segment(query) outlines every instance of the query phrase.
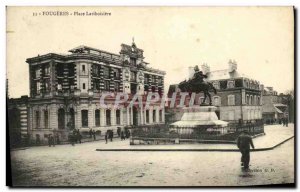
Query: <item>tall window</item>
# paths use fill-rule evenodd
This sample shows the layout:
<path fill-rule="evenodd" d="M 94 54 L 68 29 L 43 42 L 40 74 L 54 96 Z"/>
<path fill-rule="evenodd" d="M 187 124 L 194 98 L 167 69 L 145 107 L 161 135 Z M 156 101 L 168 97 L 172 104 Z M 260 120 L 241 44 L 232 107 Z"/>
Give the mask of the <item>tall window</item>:
<path fill-rule="evenodd" d="M 235 105 L 235 96 L 233 95 L 228 95 L 228 105 Z"/>
<path fill-rule="evenodd" d="M 115 79 L 119 79 L 120 78 L 120 74 L 118 69 L 114 69 L 114 70 L 113 74 Z"/>
<path fill-rule="evenodd" d="M 117 92 L 119 91 L 120 83 L 118 82 L 114 82 L 114 91 Z"/>
<path fill-rule="evenodd" d="M 130 58 L 130 64 L 132 65 L 136 65 L 136 59 L 134 58 Z"/>
<path fill-rule="evenodd" d="M 257 105 L 260 105 L 260 96 L 258 96 L 257 99 Z"/>
<path fill-rule="evenodd" d="M 85 73 L 86 69 L 85 71 L 85 65 L 82 65 L 82 73 Z"/>
<path fill-rule="evenodd" d="M 131 76 L 130 74 L 130 80 L 135 82 L 136 80 L 136 73 L 134 72 L 130 72 Z"/>
<path fill-rule="evenodd" d="M 149 110 L 146 110 L 146 123 L 149 123 Z"/>
<path fill-rule="evenodd" d="M 64 109 L 60 108 L 58 111 L 58 129 L 64 129 L 65 127 L 65 113 Z"/>
<path fill-rule="evenodd" d="M 82 84 L 83 89 L 86 89 L 85 83 Z"/>
<path fill-rule="evenodd" d="M 37 88 L 36 86 L 37 92 L 38 95 L 40 93 L 41 85 L 39 81 L 36 83 Z"/>
<path fill-rule="evenodd" d="M 36 128 L 39 128 L 40 126 L 40 115 L 39 111 L 36 111 L 35 114 Z"/>
<path fill-rule="evenodd" d="M 252 102 L 253 99 L 251 98 L 253 98 L 251 94 L 249 101 L 249 105 L 252 105 L 253 100 Z"/>
<path fill-rule="evenodd" d="M 249 95 L 246 95 L 246 104 L 249 105 Z"/>
<path fill-rule="evenodd" d="M 109 126 L 111 125 L 111 110 L 107 109 L 109 110 L 106 110 L 106 125 Z"/>
<path fill-rule="evenodd" d="M 40 76 L 40 68 L 38 66 L 37 69 L 35 71 L 35 78 L 39 78 Z"/>
<path fill-rule="evenodd" d="M 109 91 L 110 89 L 109 83 L 111 83 L 107 80 L 105 80 L 104 83 L 104 90 Z"/>
<path fill-rule="evenodd" d="M 49 75 L 50 73 L 50 67 L 49 66 L 45 66 L 44 71 L 45 75 Z"/>
<path fill-rule="evenodd" d="M 83 110 L 82 109 L 81 114 L 82 127 L 88 127 L 88 110 Z"/>
<path fill-rule="evenodd" d="M 107 67 L 103 67 L 103 72 L 104 78 L 109 79 L 110 74 L 109 73 L 109 68 Z"/>
<path fill-rule="evenodd" d="M 119 125 L 121 124 L 120 115 L 120 110 L 116 110 L 116 124 Z"/>
<path fill-rule="evenodd" d="M 95 126 L 98 127 L 100 126 L 100 110 L 98 109 L 96 110 L 95 111 Z"/>
<path fill-rule="evenodd" d="M 159 110 L 159 121 L 162 122 L 163 121 L 162 118 L 162 110 Z"/>
<path fill-rule="evenodd" d="M 153 116 L 152 114 L 153 120 L 153 122 L 156 122 L 156 110 L 153 110 Z"/>
<path fill-rule="evenodd" d="M 48 112 L 46 109 L 44 112 L 44 126 L 46 130 L 48 127 Z"/>

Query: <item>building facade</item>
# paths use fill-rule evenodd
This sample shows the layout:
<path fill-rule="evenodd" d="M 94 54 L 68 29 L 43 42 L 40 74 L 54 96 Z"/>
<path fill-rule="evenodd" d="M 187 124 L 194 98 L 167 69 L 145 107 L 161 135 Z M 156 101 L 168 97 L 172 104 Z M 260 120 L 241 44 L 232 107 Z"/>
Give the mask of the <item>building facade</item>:
<path fill-rule="evenodd" d="M 212 104 L 217 107 L 216 113 L 220 120 L 221 120 L 233 123 L 244 122 L 254 122 L 262 119 L 262 92 L 263 86 L 257 81 L 247 77 L 237 71 L 237 66 L 236 62 L 230 60 L 228 64 L 228 68 L 223 70 L 211 71 L 209 66 L 207 64 L 203 64 L 201 67 L 202 72 L 207 75 L 207 81 L 213 84 L 217 91 L 217 95 L 211 92 Z M 198 105 L 203 101 L 204 97 L 203 93 L 201 93 L 196 95 L 195 100 L 195 104 Z M 192 78 L 194 73 L 194 67 L 189 67 L 189 78 Z M 167 116 L 172 113 L 173 109 L 167 109 Z M 174 117 L 169 116 L 168 118 L 174 121 Z M 169 90 L 168 96 L 171 96 L 172 91 Z M 209 100 L 207 97 L 206 102 L 208 105 Z M 174 90 L 174 84 L 171 89 Z M 175 118 L 176 121 L 179 120 Z M 188 101 L 185 103 L 188 104 Z"/>
<path fill-rule="evenodd" d="M 278 92 L 273 89 L 273 87 L 265 87 L 264 91 L 263 92 L 263 117 L 264 123 L 268 124 L 279 123 L 284 119 L 289 119 L 289 108 L 286 101 L 287 99 L 284 94 L 278 95 Z"/>
<path fill-rule="evenodd" d="M 75 129 L 82 131 L 89 131 L 90 129 L 104 133 L 108 130 L 114 130 L 118 127 L 159 124 L 163 124 L 165 109 L 159 105 L 152 104 L 147 110 L 145 107 L 140 108 L 123 104 L 114 107 L 114 100 L 109 97 L 105 97 L 106 108 L 100 105 L 100 99 L 103 94 L 112 93 L 126 93 L 132 96 L 136 94 L 141 95 L 147 95 L 148 92 L 156 92 L 161 95 L 164 93 L 164 76 L 166 72 L 148 67 L 149 64 L 144 61 L 143 50 L 138 48 L 133 41 L 132 45 L 128 45 L 122 44 L 120 53 L 116 54 L 85 46 L 80 46 L 68 51 L 71 53 L 66 55 L 51 53 L 30 58 L 25 61 L 29 64 L 30 90 L 30 95 L 27 106 L 27 119 L 28 133 L 32 140 L 38 140 L 42 141 L 46 140 L 49 134 L 58 134 L 62 140 L 66 140 L 70 130 Z"/>

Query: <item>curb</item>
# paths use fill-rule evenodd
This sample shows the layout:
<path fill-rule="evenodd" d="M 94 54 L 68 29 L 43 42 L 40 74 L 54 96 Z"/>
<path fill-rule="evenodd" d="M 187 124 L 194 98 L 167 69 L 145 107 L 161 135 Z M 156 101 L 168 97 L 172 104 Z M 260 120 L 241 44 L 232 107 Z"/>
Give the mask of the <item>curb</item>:
<path fill-rule="evenodd" d="M 120 152 L 131 151 L 136 152 L 134 151 L 141 152 L 145 151 L 164 152 L 173 152 L 177 151 L 184 152 L 240 152 L 239 149 L 96 149 L 96 151 L 103 151 Z M 272 147 L 264 148 L 251 149 L 250 152 L 263 151 L 272 150 L 286 142 L 295 137 L 293 136 L 292 136 L 279 143 Z"/>

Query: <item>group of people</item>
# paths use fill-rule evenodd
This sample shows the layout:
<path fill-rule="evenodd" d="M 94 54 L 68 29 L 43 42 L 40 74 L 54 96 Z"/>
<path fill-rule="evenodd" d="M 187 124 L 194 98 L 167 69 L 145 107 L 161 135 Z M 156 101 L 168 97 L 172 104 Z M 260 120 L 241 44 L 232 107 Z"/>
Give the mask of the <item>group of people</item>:
<path fill-rule="evenodd" d="M 113 139 L 113 133 L 114 135 L 113 130 L 107 130 L 106 134 L 105 135 L 105 136 L 106 145 L 109 139 L 112 143 Z"/>
<path fill-rule="evenodd" d="M 91 129 L 90 129 L 89 133 L 91 139 L 92 137 L 95 141 L 96 139 L 96 131 Z M 99 135 L 101 136 L 101 130 Z"/>
<path fill-rule="evenodd" d="M 120 140 L 125 140 L 127 137 L 127 140 L 130 136 L 130 131 L 127 129 L 123 130 L 122 131 L 120 127 L 117 128 L 117 132 L 118 136 L 122 139 Z"/>
<path fill-rule="evenodd" d="M 60 144 L 59 136 L 57 133 L 54 137 L 52 134 L 49 134 L 48 137 L 48 144 L 50 148 L 51 146 L 55 147 L 55 143 L 58 144 Z"/>
<path fill-rule="evenodd" d="M 76 143 L 80 143 L 81 145 L 82 136 L 79 130 L 80 129 L 74 129 L 72 133 L 72 134 L 69 135 L 69 140 L 74 147 L 75 142 Z"/>

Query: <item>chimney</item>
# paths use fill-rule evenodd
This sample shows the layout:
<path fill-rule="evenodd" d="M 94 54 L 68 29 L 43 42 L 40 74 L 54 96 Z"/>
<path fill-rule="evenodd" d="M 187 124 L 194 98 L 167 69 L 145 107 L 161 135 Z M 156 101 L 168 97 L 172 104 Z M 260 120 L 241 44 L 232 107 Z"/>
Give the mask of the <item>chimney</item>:
<path fill-rule="evenodd" d="M 208 63 L 204 63 L 201 65 L 201 69 L 204 75 L 205 74 L 206 74 L 210 72 L 210 67 L 206 64 Z"/>
<path fill-rule="evenodd" d="M 192 78 L 194 74 L 194 67 L 190 66 L 189 68 L 188 66 L 188 78 L 191 79 L 192 79 Z"/>
<path fill-rule="evenodd" d="M 237 70 L 237 64 L 235 60 L 231 60 L 231 58 L 228 63 L 228 66 L 229 72 L 233 72 L 233 71 Z"/>

